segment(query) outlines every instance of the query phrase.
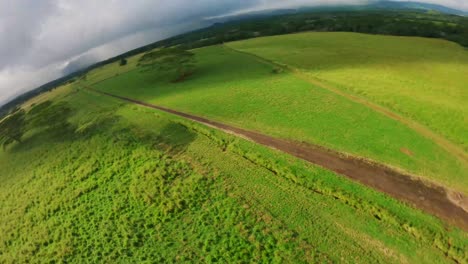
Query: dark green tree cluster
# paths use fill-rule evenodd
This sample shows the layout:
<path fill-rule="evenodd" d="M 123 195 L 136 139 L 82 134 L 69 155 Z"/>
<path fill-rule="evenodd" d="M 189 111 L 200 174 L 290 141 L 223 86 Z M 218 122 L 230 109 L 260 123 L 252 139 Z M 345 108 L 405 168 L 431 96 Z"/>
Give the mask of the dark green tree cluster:
<path fill-rule="evenodd" d="M 179 82 L 183 81 L 188 77 L 194 73 L 195 69 L 195 61 L 194 54 L 186 50 L 181 49 L 177 48 L 164 48 L 156 51 L 150 52 L 145 54 L 139 61 L 138 66 L 142 68 L 144 72 L 145 71 L 166 72 L 172 72 L 175 74 L 171 80 L 174 82 Z"/>

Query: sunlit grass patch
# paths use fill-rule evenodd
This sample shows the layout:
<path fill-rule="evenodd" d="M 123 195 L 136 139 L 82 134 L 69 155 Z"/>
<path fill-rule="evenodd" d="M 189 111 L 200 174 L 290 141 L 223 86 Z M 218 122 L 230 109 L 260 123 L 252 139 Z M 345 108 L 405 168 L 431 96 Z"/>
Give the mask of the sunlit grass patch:
<path fill-rule="evenodd" d="M 157 73 L 142 73 L 138 69 L 94 85 L 100 90 L 145 101 L 213 119 L 233 125 L 262 132 L 277 137 L 312 143 L 400 168 L 414 174 L 423 176 L 451 187 L 466 192 L 468 184 L 463 172 L 468 168 L 454 156 L 429 139 L 403 124 L 369 108 L 304 80 L 287 71 L 277 73 L 271 72 L 277 67 L 260 62 L 252 56 L 237 53 L 221 46 L 215 46 L 195 50 L 197 65 L 194 75 L 184 82 L 175 84 Z M 265 44 L 265 51 L 270 47 Z"/>

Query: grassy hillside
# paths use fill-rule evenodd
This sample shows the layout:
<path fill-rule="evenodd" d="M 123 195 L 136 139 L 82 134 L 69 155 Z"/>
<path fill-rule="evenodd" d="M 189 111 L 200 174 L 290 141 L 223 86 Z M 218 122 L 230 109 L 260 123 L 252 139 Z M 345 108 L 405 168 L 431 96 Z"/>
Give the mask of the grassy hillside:
<path fill-rule="evenodd" d="M 340 89 L 363 97 L 382 105 L 398 113 L 421 123 L 446 137 L 466 150 L 468 149 L 468 108 L 465 104 L 468 100 L 468 55 L 466 49 L 447 41 L 417 38 L 380 36 L 346 33 L 305 33 L 277 37 L 253 39 L 247 41 L 231 43 L 230 47 L 258 55 L 296 68 L 306 73 L 309 78 L 322 80 Z"/>
<path fill-rule="evenodd" d="M 278 137 L 322 145 L 330 148 L 395 166 L 468 193 L 468 181 L 465 175 L 468 166 L 427 138 L 403 124 L 369 108 L 311 83 L 279 68 L 262 63 L 251 56 L 242 54 L 220 46 L 214 46 L 195 50 L 198 68 L 196 74 L 188 81 L 174 84 L 169 82 L 167 78 L 154 73 L 145 73 L 135 70 L 95 84 L 99 76 L 109 75 L 114 70 L 123 71 L 117 64 L 109 65 L 88 75 L 87 84 L 107 92 L 142 100 L 207 117 L 237 126 L 259 131 Z M 133 66 L 128 66 L 127 70 L 131 70 Z"/>
<path fill-rule="evenodd" d="M 35 101 L 36 106 L 53 99 L 53 105 L 71 109 L 50 122 L 47 127 L 31 128 L 21 143 L 17 143 L 0 152 L 1 171 L 0 186 L 0 263 L 17 263 L 65 262 L 69 263 L 100 262 L 231 262 L 250 261 L 284 263 L 318 262 L 403 263 L 441 263 L 455 261 L 462 262 L 467 260 L 467 234 L 385 196 L 334 174 L 249 142 L 167 114 L 130 105 L 75 87 L 60 89 Z M 44 110 L 31 110 L 28 120 L 48 112 Z"/>

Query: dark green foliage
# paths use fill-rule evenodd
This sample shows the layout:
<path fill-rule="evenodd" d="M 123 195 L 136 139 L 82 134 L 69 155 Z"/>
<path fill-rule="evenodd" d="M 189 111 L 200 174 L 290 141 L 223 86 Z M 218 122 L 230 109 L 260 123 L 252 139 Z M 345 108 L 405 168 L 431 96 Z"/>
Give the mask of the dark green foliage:
<path fill-rule="evenodd" d="M 119 64 L 120 66 L 124 66 L 127 65 L 127 60 L 125 58 L 121 58 Z"/>
<path fill-rule="evenodd" d="M 142 67 L 146 71 L 169 72 L 175 72 L 175 77 L 171 80 L 174 82 L 179 82 L 184 80 L 194 72 L 195 68 L 195 61 L 193 53 L 182 49 L 176 48 L 164 48 L 159 50 L 147 53 L 139 60 L 138 66 Z"/>
<path fill-rule="evenodd" d="M 25 118 L 26 114 L 24 110 L 18 110 L 0 122 L 0 143 L 4 148 L 8 145 L 14 142 L 21 142 L 22 137 L 26 130 L 26 125 Z"/>

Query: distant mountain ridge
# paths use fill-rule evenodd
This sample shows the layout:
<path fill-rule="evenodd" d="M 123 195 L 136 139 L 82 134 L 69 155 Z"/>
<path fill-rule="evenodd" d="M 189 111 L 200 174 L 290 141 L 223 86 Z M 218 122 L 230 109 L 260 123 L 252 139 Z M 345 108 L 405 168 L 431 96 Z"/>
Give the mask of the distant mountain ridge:
<path fill-rule="evenodd" d="M 408 10 L 431 11 L 462 16 L 468 16 L 468 12 L 448 7 L 442 5 L 411 1 L 406 1 L 398 2 L 387 0 L 377 0 L 371 3 L 363 5 L 333 5 L 309 7 L 287 8 L 272 9 L 251 11 L 229 15 L 207 18 L 214 23 L 222 23 L 234 20 L 240 20 L 280 15 L 295 14 L 305 12 L 318 11 L 316 12 L 331 11 L 352 11 L 375 10 Z"/>
<path fill-rule="evenodd" d="M 367 6 L 372 7 L 387 9 L 417 9 L 431 11 L 436 11 L 444 13 L 464 16 L 468 16 L 468 12 L 452 8 L 447 7 L 442 5 L 426 3 L 411 1 L 401 2 L 397 2 L 384 0 L 371 4 Z"/>

